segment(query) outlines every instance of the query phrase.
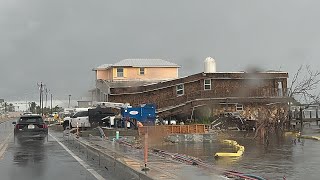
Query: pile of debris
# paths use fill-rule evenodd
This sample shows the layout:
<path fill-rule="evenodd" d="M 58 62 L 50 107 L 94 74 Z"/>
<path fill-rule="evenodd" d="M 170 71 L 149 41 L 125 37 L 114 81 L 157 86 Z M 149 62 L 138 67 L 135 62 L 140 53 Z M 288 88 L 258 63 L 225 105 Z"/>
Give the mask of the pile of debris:
<path fill-rule="evenodd" d="M 224 112 L 226 113 L 221 113 L 211 124 L 211 129 L 224 130 L 248 130 L 246 131 L 255 130 L 256 128 L 256 120 L 252 120 L 241 117 L 240 113 L 236 112 Z"/>

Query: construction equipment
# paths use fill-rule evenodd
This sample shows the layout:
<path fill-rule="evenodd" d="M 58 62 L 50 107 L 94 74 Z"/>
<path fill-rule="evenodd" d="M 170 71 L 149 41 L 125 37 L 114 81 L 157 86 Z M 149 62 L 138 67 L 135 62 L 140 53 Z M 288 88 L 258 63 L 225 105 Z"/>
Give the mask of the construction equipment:
<path fill-rule="evenodd" d="M 156 105 L 154 104 L 143 104 L 137 107 L 133 107 L 129 106 L 121 109 L 121 116 L 127 120 L 134 120 L 134 121 L 142 123 L 144 125 L 155 125 L 156 117 Z"/>

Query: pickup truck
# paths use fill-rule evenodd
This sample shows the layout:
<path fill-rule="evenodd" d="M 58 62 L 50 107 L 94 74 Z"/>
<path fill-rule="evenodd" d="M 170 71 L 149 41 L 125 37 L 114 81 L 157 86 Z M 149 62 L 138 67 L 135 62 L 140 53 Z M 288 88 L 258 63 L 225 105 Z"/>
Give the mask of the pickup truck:
<path fill-rule="evenodd" d="M 65 130 L 69 125 L 69 127 L 70 129 L 78 127 L 81 128 L 86 128 L 91 127 L 91 125 L 89 121 L 88 111 L 80 111 L 76 113 L 73 116 L 64 118 L 64 121 L 63 126 Z"/>

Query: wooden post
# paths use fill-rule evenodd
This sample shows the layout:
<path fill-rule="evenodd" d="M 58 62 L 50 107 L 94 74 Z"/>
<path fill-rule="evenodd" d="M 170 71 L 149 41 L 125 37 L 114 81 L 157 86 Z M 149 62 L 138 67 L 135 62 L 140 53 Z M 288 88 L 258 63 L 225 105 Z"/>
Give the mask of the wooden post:
<path fill-rule="evenodd" d="M 303 130 L 303 110 L 304 109 L 300 108 L 300 130 L 301 134 Z"/>
<path fill-rule="evenodd" d="M 145 144 L 144 151 L 144 158 L 145 168 L 147 166 L 148 158 L 148 133 L 146 133 L 145 136 L 145 142 L 144 146 Z"/>
<path fill-rule="evenodd" d="M 312 119 L 312 111 L 310 111 L 310 119 Z"/>
<path fill-rule="evenodd" d="M 79 136 L 79 122 L 77 122 L 77 131 L 76 132 L 78 138 Z"/>
<path fill-rule="evenodd" d="M 144 149 L 144 166 L 142 170 L 143 171 L 149 171 L 149 168 L 147 167 L 148 159 L 148 133 L 145 133 Z"/>
<path fill-rule="evenodd" d="M 195 125 L 195 133 L 198 133 L 197 125 Z"/>
<path fill-rule="evenodd" d="M 190 134 L 190 125 L 187 126 L 188 134 Z"/>
<path fill-rule="evenodd" d="M 181 128 L 179 130 L 179 134 L 182 134 L 182 126 L 180 124 L 179 128 Z"/>
<path fill-rule="evenodd" d="M 316 109 L 316 120 L 317 118 L 316 122 L 317 126 L 319 125 L 318 118 L 319 118 L 318 113 L 318 106 Z"/>

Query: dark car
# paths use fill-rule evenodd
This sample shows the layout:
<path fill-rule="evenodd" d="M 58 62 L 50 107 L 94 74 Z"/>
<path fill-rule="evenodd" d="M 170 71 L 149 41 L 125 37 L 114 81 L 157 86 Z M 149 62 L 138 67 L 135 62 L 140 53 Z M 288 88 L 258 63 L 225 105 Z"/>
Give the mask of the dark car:
<path fill-rule="evenodd" d="M 44 140 L 48 135 L 48 127 L 45 123 L 43 119 L 40 115 L 23 115 L 16 121 L 18 122 L 13 122 L 14 125 L 15 123 L 14 134 L 17 139 L 34 140 Z"/>

